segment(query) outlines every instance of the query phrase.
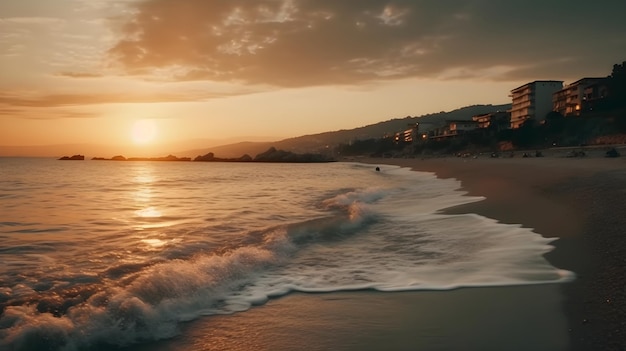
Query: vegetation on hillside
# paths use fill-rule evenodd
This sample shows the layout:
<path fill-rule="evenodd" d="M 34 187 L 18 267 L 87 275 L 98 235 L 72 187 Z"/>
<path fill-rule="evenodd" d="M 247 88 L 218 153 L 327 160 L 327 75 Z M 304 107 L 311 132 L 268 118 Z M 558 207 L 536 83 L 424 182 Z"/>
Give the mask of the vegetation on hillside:
<path fill-rule="evenodd" d="M 371 138 L 341 143 L 334 150 L 337 156 L 354 156 L 359 155 L 386 156 L 429 155 L 472 152 L 493 152 L 518 149 L 518 150 L 542 148 L 558 146 L 579 146 L 584 145 L 626 143 L 626 62 L 614 65 L 612 71 L 605 83 L 610 93 L 594 104 L 593 109 L 578 116 L 564 116 L 554 111 L 547 114 L 542 123 L 530 118 L 518 129 L 503 128 L 500 122 L 492 123 L 488 129 L 481 129 L 447 138 L 418 140 L 411 142 L 396 140 L 393 135 L 380 138 Z"/>

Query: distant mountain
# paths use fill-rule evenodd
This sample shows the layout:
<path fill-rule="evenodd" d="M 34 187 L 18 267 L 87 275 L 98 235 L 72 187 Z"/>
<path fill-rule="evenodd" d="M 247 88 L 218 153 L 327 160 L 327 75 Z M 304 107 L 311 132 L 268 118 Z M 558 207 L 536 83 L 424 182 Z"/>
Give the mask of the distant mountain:
<path fill-rule="evenodd" d="M 239 157 L 246 153 L 253 157 L 271 147 L 297 153 L 322 152 L 339 144 L 357 140 L 362 140 L 381 137 L 405 130 L 409 126 L 420 122 L 420 130 L 427 131 L 438 127 L 444 124 L 446 120 L 471 120 L 472 116 L 480 114 L 511 109 L 509 104 L 501 105 L 474 105 L 447 112 L 441 112 L 415 117 L 408 116 L 403 118 L 397 118 L 362 127 L 346 130 L 342 130 L 302 136 L 282 140 L 274 142 L 246 142 L 188 151 L 181 153 L 192 157 L 212 152 L 218 157 Z"/>

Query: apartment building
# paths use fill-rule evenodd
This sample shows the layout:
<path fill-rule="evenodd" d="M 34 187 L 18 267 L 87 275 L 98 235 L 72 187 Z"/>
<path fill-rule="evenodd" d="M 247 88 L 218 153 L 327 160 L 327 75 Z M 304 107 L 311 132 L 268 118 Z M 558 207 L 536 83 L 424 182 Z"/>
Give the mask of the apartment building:
<path fill-rule="evenodd" d="M 593 87 L 604 80 L 606 78 L 596 77 L 586 77 L 578 80 L 570 84 L 553 94 L 553 110 L 558 112 L 564 116 L 579 116 L 590 109 L 589 101 L 593 99 Z"/>
<path fill-rule="evenodd" d="M 510 95 L 512 99 L 512 107 L 510 111 L 511 115 L 511 129 L 519 128 L 525 121 L 531 118 L 540 122 L 544 120 L 546 114 L 553 110 L 553 94 L 558 91 L 563 89 L 563 81 L 545 80 L 540 80 L 528 83 L 512 90 Z"/>
<path fill-rule="evenodd" d="M 394 140 L 396 143 L 401 141 L 406 143 L 410 143 L 414 141 L 420 139 L 418 138 L 419 128 L 419 123 L 413 123 L 415 124 L 410 124 L 408 125 L 409 129 L 407 129 L 401 132 L 395 133 L 394 138 Z"/>
<path fill-rule="evenodd" d="M 438 139 L 458 136 L 478 129 L 478 122 L 471 120 L 446 120 L 444 126 L 436 129 L 432 131 L 430 138 L 433 139 Z"/>
<path fill-rule="evenodd" d="M 596 82 L 585 87 L 584 96 L 583 113 L 588 113 L 593 112 L 602 107 L 605 103 L 607 98 L 610 96 L 608 82 L 608 78 L 603 78 Z"/>
<path fill-rule="evenodd" d="M 477 122 L 477 127 L 480 129 L 492 129 L 498 132 L 504 129 L 509 128 L 510 124 L 510 113 L 507 111 L 495 111 L 497 112 L 492 112 L 473 116 L 472 119 L 473 121 Z"/>

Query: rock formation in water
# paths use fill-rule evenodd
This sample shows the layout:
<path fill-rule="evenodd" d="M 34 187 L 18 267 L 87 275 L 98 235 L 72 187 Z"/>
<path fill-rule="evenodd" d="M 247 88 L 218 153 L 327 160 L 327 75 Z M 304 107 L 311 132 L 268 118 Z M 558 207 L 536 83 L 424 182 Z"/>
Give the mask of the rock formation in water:
<path fill-rule="evenodd" d="M 84 155 L 74 155 L 70 157 L 68 156 L 64 156 L 58 159 L 59 160 L 84 160 Z"/>

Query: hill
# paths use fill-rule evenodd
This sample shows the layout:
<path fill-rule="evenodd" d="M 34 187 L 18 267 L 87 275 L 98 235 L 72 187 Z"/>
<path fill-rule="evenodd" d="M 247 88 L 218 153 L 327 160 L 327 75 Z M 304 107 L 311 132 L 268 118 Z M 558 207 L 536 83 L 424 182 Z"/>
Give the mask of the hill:
<path fill-rule="evenodd" d="M 298 153 L 311 153 L 324 152 L 327 148 L 331 148 L 341 143 L 346 143 L 351 141 L 378 138 L 404 130 L 411 124 L 420 123 L 420 130 L 426 131 L 440 126 L 447 120 L 471 120 L 472 116 L 485 113 L 509 109 L 511 104 L 501 105 L 475 105 L 465 107 L 448 112 L 442 112 L 424 115 L 416 117 L 409 116 L 402 118 L 397 118 L 353 129 L 327 132 L 290 138 L 274 142 L 245 142 L 202 149 L 191 150 L 179 153 L 193 157 L 211 152 L 220 157 L 238 157 L 247 154 L 253 157 L 271 147 Z"/>

